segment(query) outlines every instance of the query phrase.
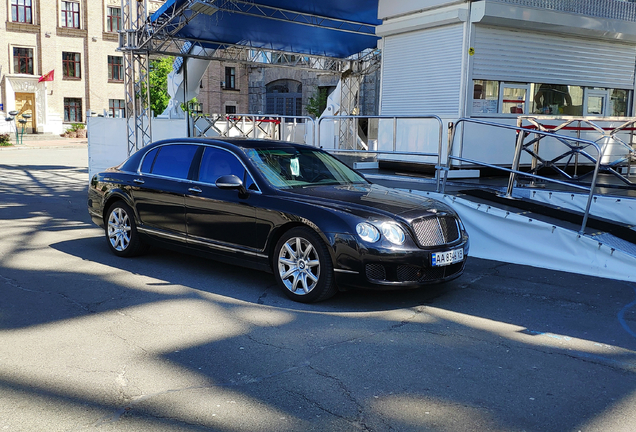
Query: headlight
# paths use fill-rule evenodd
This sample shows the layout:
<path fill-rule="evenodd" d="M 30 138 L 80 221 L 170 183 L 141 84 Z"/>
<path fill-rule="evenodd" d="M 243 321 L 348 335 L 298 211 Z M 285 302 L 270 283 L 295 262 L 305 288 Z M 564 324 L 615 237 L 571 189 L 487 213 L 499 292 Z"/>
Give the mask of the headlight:
<path fill-rule="evenodd" d="M 382 234 L 386 237 L 387 240 L 394 244 L 399 245 L 403 244 L 405 240 L 405 236 L 404 232 L 399 225 L 395 223 L 388 222 L 381 225 Z"/>
<path fill-rule="evenodd" d="M 362 240 L 369 242 L 374 243 L 378 241 L 380 237 L 380 233 L 376 227 L 368 223 L 363 222 L 356 225 L 356 230 L 357 234 L 361 237 Z"/>

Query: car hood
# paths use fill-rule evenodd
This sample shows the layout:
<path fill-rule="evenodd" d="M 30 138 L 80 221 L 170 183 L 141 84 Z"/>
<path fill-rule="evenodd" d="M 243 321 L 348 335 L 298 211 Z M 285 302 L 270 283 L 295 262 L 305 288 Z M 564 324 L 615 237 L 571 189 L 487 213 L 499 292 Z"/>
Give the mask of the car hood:
<path fill-rule="evenodd" d="M 352 185 L 324 186 L 315 186 L 285 190 L 291 198 L 297 201 L 305 201 L 313 203 L 319 203 L 324 206 L 332 207 L 342 211 L 359 214 L 371 212 L 383 214 L 387 216 L 397 215 L 409 222 L 416 218 L 442 212 L 456 215 L 450 207 L 439 201 L 410 193 L 374 184 L 354 184 Z"/>

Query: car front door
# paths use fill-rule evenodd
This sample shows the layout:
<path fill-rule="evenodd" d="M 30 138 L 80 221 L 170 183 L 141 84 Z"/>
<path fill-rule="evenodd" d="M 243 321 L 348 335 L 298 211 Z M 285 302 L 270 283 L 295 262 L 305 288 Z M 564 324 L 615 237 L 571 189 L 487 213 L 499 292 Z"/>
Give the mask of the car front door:
<path fill-rule="evenodd" d="M 215 182 L 220 176 L 231 174 L 235 175 L 244 182 L 248 189 L 253 183 L 249 174 L 238 158 L 228 150 L 207 145 L 203 151 L 196 181 L 192 183 L 185 197 L 186 217 L 188 240 L 194 245 L 223 250 L 241 249 L 243 250 L 257 248 L 256 235 L 255 209 L 252 203 L 254 191 L 250 189 L 244 196 L 237 190 L 226 190 L 216 187 Z"/>
<path fill-rule="evenodd" d="M 169 238 L 175 237 L 185 239 L 185 209 L 184 198 L 188 189 L 191 185 L 188 178 L 198 146 L 189 144 L 172 144 L 154 148 L 147 154 L 142 162 L 141 171 L 133 180 L 135 186 L 131 189 L 137 212 L 141 222 L 141 229 L 152 231 L 156 234 Z"/>

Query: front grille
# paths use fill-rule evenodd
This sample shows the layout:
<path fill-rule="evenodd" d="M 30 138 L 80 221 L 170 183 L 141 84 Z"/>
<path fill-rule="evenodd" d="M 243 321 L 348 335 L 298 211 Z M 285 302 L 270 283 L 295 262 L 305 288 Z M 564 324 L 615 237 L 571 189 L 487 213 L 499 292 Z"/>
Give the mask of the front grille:
<path fill-rule="evenodd" d="M 434 216 L 415 220 L 412 224 L 419 245 L 423 247 L 438 246 L 453 242 L 459 239 L 460 234 L 457 220 L 451 216 Z"/>
<path fill-rule="evenodd" d="M 376 281 L 382 281 L 386 280 L 386 271 L 384 266 L 380 264 L 366 264 L 366 275 L 369 280 Z"/>
<path fill-rule="evenodd" d="M 441 267 L 433 267 L 425 269 L 422 275 L 418 280 L 420 282 L 424 282 L 438 280 L 444 278 L 449 277 L 458 273 L 462 271 L 465 261 Z"/>
<path fill-rule="evenodd" d="M 375 263 L 371 264 L 366 264 L 366 275 L 369 280 L 375 282 L 385 281 L 386 282 L 410 282 L 429 283 L 449 277 L 461 272 L 466 261 L 446 266 L 438 267 L 423 267 L 411 265 L 384 265 Z"/>
<path fill-rule="evenodd" d="M 421 276 L 421 267 L 414 266 L 410 265 L 400 265 L 397 269 L 397 275 L 398 281 L 403 282 L 412 282 L 417 281 Z"/>

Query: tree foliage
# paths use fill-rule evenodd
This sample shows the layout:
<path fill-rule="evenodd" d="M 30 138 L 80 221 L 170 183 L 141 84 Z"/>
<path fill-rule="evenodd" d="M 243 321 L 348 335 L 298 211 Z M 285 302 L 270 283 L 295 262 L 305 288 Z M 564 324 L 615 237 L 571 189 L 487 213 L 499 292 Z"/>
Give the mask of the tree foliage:
<path fill-rule="evenodd" d="M 316 118 L 318 118 L 326 108 L 327 102 L 327 92 L 319 88 L 314 94 L 313 96 L 309 97 L 308 102 L 305 108 L 308 114 Z"/>
<path fill-rule="evenodd" d="M 167 89 L 167 76 L 172 70 L 174 58 L 169 56 L 150 61 L 149 81 L 150 87 L 149 91 L 150 95 L 150 106 L 155 116 L 163 113 L 168 105 L 170 98 Z"/>

